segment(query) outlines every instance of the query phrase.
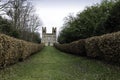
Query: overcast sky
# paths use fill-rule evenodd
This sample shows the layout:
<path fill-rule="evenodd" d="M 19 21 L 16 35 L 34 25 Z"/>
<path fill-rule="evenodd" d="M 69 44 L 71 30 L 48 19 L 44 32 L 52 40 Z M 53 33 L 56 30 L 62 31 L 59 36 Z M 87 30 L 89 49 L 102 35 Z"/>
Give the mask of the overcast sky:
<path fill-rule="evenodd" d="M 86 6 L 90 6 L 94 4 L 99 3 L 102 1 L 100 0 L 32 0 L 32 3 L 36 10 L 36 12 L 39 16 L 43 23 L 43 27 L 47 27 L 47 31 L 48 33 L 52 32 L 52 27 L 57 27 L 58 32 L 62 26 L 64 22 L 64 20 L 63 22 L 64 17 L 68 16 L 71 12 L 72 13 L 75 15 L 79 12 L 83 11 Z"/>

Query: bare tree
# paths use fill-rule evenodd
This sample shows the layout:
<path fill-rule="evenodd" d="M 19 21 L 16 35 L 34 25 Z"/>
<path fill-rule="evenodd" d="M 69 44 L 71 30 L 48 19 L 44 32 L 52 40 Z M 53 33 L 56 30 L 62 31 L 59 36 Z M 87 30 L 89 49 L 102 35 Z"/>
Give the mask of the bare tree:
<path fill-rule="evenodd" d="M 31 28 L 31 32 L 37 32 L 35 31 L 39 30 L 39 28 L 42 24 L 42 23 L 38 16 L 34 14 L 31 16 L 30 15 L 30 19 L 31 19 L 29 23 L 30 23 L 29 26 Z"/>
<path fill-rule="evenodd" d="M 10 7 L 7 6 L 13 1 L 9 0 L 5 0 L 7 1 L 1 0 L 0 1 L 0 13 L 1 11 L 0 15 L 5 15 L 6 14 L 4 10 Z"/>
<path fill-rule="evenodd" d="M 28 24 L 30 21 L 30 16 L 32 12 L 33 14 L 34 10 L 34 9 L 32 5 L 30 4 L 32 3 L 27 3 L 27 4 L 23 10 L 22 11 L 20 23 L 22 23 L 20 27 L 22 28 L 20 29 L 24 29 L 23 30 L 30 27 L 27 26 L 29 26 Z"/>
<path fill-rule="evenodd" d="M 36 33 L 36 32 L 42 24 L 41 20 L 39 18 L 35 13 L 35 10 L 32 4 L 26 0 L 6 0 L 8 1 L 2 4 L 4 5 L 1 5 L 0 9 L 2 9 L 6 14 L 7 15 L 11 18 L 13 27 L 14 27 L 17 32 L 19 32 L 20 36 L 20 38 L 27 40 L 29 40 L 27 39 L 31 37 L 29 37 L 27 36 L 30 36 L 29 34 L 31 34 L 32 32 L 33 35 L 31 35 L 32 37 L 30 38 L 34 38 L 33 37 L 34 33 Z"/>
<path fill-rule="evenodd" d="M 34 14 L 30 16 L 29 27 L 32 33 L 34 33 L 38 31 L 42 24 L 41 20 L 39 18 L 36 14 Z M 32 34 L 31 37 L 31 42 L 33 40 L 34 36 L 34 34 Z"/>
<path fill-rule="evenodd" d="M 32 4 L 28 2 L 25 7 L 25 8 L 21 10 L 22 14 L 20 16 L 20 30 L 23 32 L 20 34 L 24 34 L 20 36 L 23 38 L 29 39 L 28 38 L 30 37 L 24 37 L 24 35 L 28 36 L 26 32 L 31 32 L 31 30 L 29 26 L 29 22 L 31 21 L 30 16 L 34 11 L 34 9 L 32 5 L 30 5 Z"/>

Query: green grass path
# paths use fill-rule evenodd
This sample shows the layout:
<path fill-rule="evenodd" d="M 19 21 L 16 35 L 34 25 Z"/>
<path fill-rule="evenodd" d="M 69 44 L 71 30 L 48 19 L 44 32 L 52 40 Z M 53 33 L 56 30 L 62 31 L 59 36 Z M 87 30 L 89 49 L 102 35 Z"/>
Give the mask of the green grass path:
<path fill-rule="evenodd" d="M 0 80 L 120 80 L 120 71 L 119 67 L 111 66 L 103 63 L 99 61 L 86 59 L 86 58 L 79 57 L 61 52 L 52 47 L 45 47 L 42 51 L 32 56 L 23 62 L 20 62 L 14 65 L 10 66 L 9 67 L 4 69 L 5 70 L 0 71 Z"/>

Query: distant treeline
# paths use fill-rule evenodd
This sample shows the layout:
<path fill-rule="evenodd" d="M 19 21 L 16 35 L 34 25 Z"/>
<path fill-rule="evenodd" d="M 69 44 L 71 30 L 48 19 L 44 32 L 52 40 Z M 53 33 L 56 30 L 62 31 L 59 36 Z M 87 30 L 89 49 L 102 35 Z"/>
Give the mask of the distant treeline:
<path fill-rule="evenodd" d="M 69 43 L 76 40 L 83 39 L 94 36 L 98 36 L 103 34 L 115 32 L 120 30 L 120 0 L 103 0 L 100 4 L 96 4 L 92 6 L 88 7 L 85 8 L 84 11 L 81 12 L 76 15 L 76 17 L 75 17 L 71 15 L 69 15 L 69 16 L 65 18 L 65 21 L 61 31 L 58 37 L 58 42 L 63 44 L 64 43 Z"/>
<path fill-rule="evenodd" d="M 9 0 L 3 1 L 5 0 L 0 0 L 0 4 L 1 2 L 0 7 L 0 33 L 1 33 L 17 38 L 32 42 L 39 43 L 41 42 L 40 35 L 38 32 L 39 27 L 43 24 L 42 23 L 39 18 L 34 12 L 35 12 L 34 8 L 31 3 L 26 0 Z M 6 16 L 8 17 L 3 17 Z"/>

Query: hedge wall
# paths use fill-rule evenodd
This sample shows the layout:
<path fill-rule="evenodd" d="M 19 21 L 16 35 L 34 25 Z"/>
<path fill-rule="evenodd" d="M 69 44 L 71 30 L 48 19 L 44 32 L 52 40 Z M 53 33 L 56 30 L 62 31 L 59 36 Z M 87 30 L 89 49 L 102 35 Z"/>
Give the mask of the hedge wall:
<path fill-rule="evenodd" d="M 99 58 L 108 62 L 110 62 L 120 64 L 120 32 L 115 32 L 117 33 L 106 34 L 101 36 L 95 37 L 90 38 L 86 39 L 85 46 L 87 54 L 87 56 L 94 58 L 100 57 Z"/>
<path fill-rule="evenodd" d="M 86 55 L 85 50 L 85 44 L 84 46 L 85 42 L 84 40 L 78 40 L 80 41 L 76 41 L 69 44 L 59 44 L 55 43 L 54 46 L 58 49 L 64 52 L 71 53 L 77 55 L 85 56 Z"/>
<path fill-rule="evenodd" d="M 92 37 L 85 40 L 85 46 L 86 52 L 88 57 L 95 58 L 100 58 L 101 52 L 99 49 L 98 42 L 99 44 L 99 37 L 97 36 L 93 37 Z"/>
<path fill-rule="evenodd" d="M 28 42 L 21 40 L 16 39 L 3 34 L 0 34 L 0 68 L 2 68 L 6 66 L 7 65 L 15 63 L 19 61 L 20 60 L 24 60 L 25 59 L 32 54 L 41 50 L 44 46 L 44 44 L 37 44 Z"/>
<path fill-rule="evenodd" d="M 118 33 L 107 34 L 107 35 L 100 36 L 99 43 L 98 45 L 102 53 L 102 54 L 101 58 L 102 56 L 106 61 L 119 63 L 120 65 L 120 32 L 116 32 Z"/>
<path fill-rule="evenodd" d="M 106 34 L 101 36 L 97 36 L 89 38 L 82 40 L 77 41 L 67 44 L 55 44 L 55 47 L 63 51 L 70 53 L 82 55 L 86 55 L 88 57 L 95 58 L 99 59 L 98 58 L 105 61 L 115 63 L 120 64 L 120 32 L 116 32 L 114 33 Z"/>

